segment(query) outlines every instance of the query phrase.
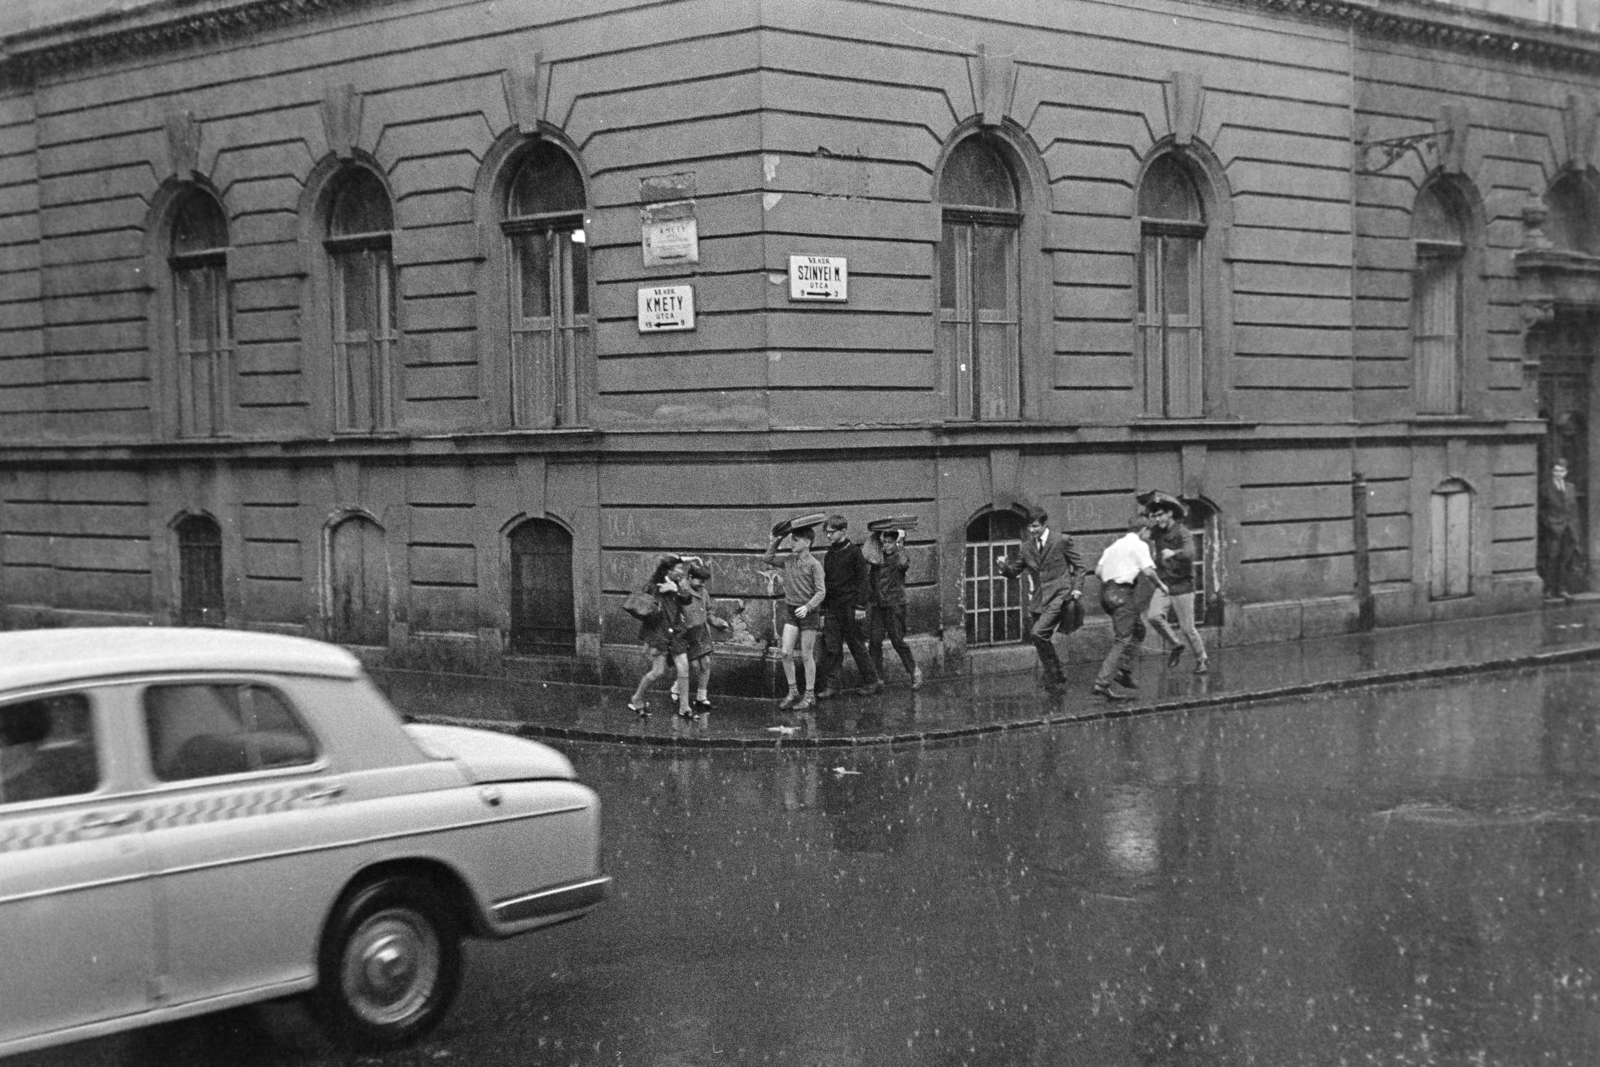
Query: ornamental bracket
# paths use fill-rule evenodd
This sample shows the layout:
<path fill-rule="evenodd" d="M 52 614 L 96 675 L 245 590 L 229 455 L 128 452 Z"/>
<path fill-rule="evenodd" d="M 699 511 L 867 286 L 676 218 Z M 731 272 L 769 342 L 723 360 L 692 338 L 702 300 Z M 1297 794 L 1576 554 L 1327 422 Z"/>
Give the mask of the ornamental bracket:
<path fill-rule="evenodd" d="M 1361 165 L 1357 168 L 1360 174 L 1379 174 L 1390 168 L 1414 149 L 1426 170 L 1427 160 L 1423 153 L 1424 148 L 1432 148 L 1441 155 L 1447 151 L 1453 138 L 1453 132 L 1449 128 L 1404 136 L 1356 143 L 1361 152 Z M 1374 165 L 1373 160 L 1375 152 L 1382 160 Z"/>

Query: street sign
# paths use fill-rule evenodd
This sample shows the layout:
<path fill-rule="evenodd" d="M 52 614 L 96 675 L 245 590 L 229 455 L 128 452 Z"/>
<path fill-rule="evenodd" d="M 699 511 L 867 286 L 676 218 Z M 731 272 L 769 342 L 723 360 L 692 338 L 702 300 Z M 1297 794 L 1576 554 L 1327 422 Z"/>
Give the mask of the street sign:
<path fill-rule="evenodd" d="M 847 302 L 848 273 L 846 258 L 804 255 L 790 255 L 789 261 L 790 300 L 795 301 L 818 301 Z"/>
<path fill-rule="evenodd" d="M 638 289 L 638 329 L 641 333 L 691 330 L 695 328 L 694 291 L 691 285 L 642 288 Z"/>

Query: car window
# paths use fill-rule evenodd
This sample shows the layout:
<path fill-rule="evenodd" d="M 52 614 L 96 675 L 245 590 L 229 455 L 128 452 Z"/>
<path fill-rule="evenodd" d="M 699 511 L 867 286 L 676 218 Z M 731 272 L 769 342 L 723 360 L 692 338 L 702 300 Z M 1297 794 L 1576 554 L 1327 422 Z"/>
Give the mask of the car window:
<path fill-rule="evenodd" d="M 92 793 L 99 786 L 100 774 L 89 698 L 83 693 L 67 693 L 0 705 L 0 805 Z"/>
<path fill-rule="evenodd" d="M 144 690 L 144 709 L 152 767 L 157 779 L 174 781 L 309 764 L 315 759 L 316 746 L 285 698 L 270 687 L 247 683 L 153 685 Z"/>

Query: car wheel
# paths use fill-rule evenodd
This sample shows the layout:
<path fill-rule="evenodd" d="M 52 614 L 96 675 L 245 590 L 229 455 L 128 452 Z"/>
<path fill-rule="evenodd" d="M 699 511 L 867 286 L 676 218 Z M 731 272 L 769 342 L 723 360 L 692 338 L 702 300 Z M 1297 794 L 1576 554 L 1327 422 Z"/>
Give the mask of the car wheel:
<path fill-rule="evenodd" d="M 416 1041 L 432 1029 L 447 1011 L 458 989 L 461 973 L 461 930 L 454 915 L 432 882 L 413 876 L 394 876 L 373 880 L 348 893 L 332 915 L 319 951 L 318 984 L 312 1001 L 331 1036 L 341 1044 L 358 1049 L 390 1049 Z"/>

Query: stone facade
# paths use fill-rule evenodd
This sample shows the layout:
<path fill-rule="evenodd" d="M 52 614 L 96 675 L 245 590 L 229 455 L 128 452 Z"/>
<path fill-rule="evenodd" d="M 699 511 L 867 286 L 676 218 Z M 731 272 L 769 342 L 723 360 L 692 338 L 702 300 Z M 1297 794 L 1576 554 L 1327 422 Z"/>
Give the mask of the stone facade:
<path fill-rule="evenodd" d="M 722 678 L 742 686 L 764 669 L 775 587 L 758 562 L 770 523 L 798 510 L 840 510 L 853 521 L 914 512 L 910 617 L 919 656 L 947 672 L 1027 663 L 1008 591 L 986 577 L 1027 503 L 1044 505 L 1092 558 L 1117 532 L 1138 489 L 1161 487 L 1191 500 L 1206 545 L 1207 619 L 1221 644 L 1527 608 L 1539 602 L 1534 501 L 1542 451 L 1582 449 L 1582 480 L 1600 465 L 1587 431 L 1600 249 L 1589 243 L 1600 39 L 1552 15 L 1529 23 L 1431 4 L 1259 3 L 828 4 L 375 0 L 214 0 L 133 6 L 13 23 L 0 42 L 0 596 L 10 626 L 145 620 L 269 628 L 346 640 L 389 662 L 614 680 L 636 669 L 635 627 L 619 607 L 662 550 L 707 556 L 736 633 Z M 794 299 L 791 256 L 844 260 L 846 300 Z M 693 329 L 642 330 L 641 290 L 691 288 Z"/>

